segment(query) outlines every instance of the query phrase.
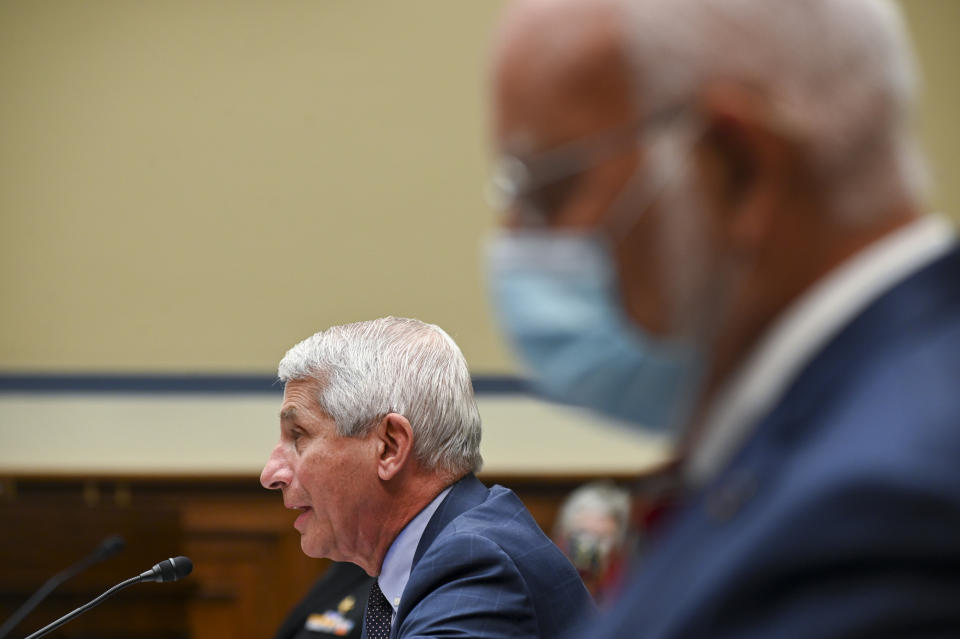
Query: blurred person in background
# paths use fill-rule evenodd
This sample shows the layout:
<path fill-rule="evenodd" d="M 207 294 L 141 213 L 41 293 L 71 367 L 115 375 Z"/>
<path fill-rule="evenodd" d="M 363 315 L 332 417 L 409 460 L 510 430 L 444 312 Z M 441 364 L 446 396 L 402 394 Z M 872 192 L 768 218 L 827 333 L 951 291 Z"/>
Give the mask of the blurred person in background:
<path fill-rule="evenodd" d="M 556 396 L 674 434 L 683 480 L 678 500 L 611 615 L 573 633 L 571 637 L 807 637 L 960 636 L 960 258 L 953 226 L 941 216 L 922 213 L 923 172 L 911 129 L 916 82 L 910 49 L 896 4 L 881 0 L 520 0 L 509 5 L 495 39 L 492 66 L 492 127 L 498 162 L 491 189 L 507 215 L 489 250 L 491 284 L 502 327 L 540 383 Z"/>
<path fill-rule="evenodd" d="M 465 359 L 454 341 L 439 327 L 411 319 L 390 317 L 328 328 L 291 347 L 280 363 L 278 373 L 285 386 L 280 415 L 280 438 L 261 473 L 262 486 L 282 491 L 285 506 L 301 512 L 295 523 L 306 555 L 355 563 L 375 579 L 370 586 L 364 614 L 363 636 L 372 639 L 442 636 L 499 637 L 556 637 L 593 604 L 574 566 L 544 534 L 515 494 L 499 485 L 488 489 L 473 475 L 482 463 L 480 452 L 481 424 Z"/>
<path fill-rule="evenodd" d="M 592 482 L 575 489 L 563 502 L 553 530 L 553 539 L 571 560 L 597 604 L 603 608 L 619 589 L 626 561 L 631 557 L 636 536 L 631 530 L 631 501 L 629 491 L 610 482 Z"/>

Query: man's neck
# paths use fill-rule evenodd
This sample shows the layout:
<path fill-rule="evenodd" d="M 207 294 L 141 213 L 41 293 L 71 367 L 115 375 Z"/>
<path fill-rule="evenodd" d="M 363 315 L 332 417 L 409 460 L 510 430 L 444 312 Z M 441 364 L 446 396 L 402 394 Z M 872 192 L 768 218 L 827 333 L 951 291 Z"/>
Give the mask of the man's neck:
<path fill-rule="evenodd" d="M 818 234 L 822 241 L 808 243 L 799 247 L 773 247 L 765 253 L 769 256 L 785 258 L 785 262 L 769 264 L 766 260 L 759 260 L 740 286 L 738 300 L 732 304 L 724 322 L 714 335 L 709 367 L 692 416 L 681 440 L 680 449 L 682 457 L 701 439 L 706 412 L 720 391 L 738 370 L 774 321 L 797 299 L 838 266 L 869 246 L 915 220 L 918 216 L 913 209 L 905 208 L 888 215 L 876 223 L 860 227 L 845 227 L 838 224 L 831 225 Z M 807 254 L 800 267 L 790 268 L 791 251 L 802 250 Z"/>
<path fill-rule="evenodd" d="M 363 553 L 363 559 L 353 560 L 372 577 L 380 574 L 385 556 L 396 538 L 407 525 L 425 507 L 430 504 L 437 495 L 445 489 L 450 482 L 435 474 L 418 473 L 414 476 L 404 478 L 402 482 L 385 482 L 383 502 L 386 506 L 370 516 L 369 536 L 361 540 L 368 550 Z"/>

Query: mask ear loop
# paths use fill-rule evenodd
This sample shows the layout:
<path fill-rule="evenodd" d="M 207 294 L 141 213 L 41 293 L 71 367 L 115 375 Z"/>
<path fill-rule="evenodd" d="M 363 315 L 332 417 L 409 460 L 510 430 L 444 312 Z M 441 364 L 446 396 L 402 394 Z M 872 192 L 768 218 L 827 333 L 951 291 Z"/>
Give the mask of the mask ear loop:
<path fill-rule="evenodd" d="M 638 145 L 648 143 L 649 171 L 645 171 L 638 167 L 624 185 L 611 206 L 613 214 L 608 222 L 601 227 L 600 231 L 609 246 L 622 239 L 671 187 L 676 185 L 693 158 L 693 150 L 706 128 L 701 119 L 688 111 L 682 111 L 675 119 L 662 129 L 657 130 L 655 135 L 641 133 L 637 140 Z M 693 402 L 702 381 L 703 370 L 701 363 L 696 365 L 682 385 L 682 389 L 666 419 L 667 428 L 665 432 L 673 439 L 681 437 L 681 432 L 694 410 Z M 647 343 L 647 347 L 660 348 L 673 355 L 686 349 L 681 343 L 659 340 Z M 635 205 L 629 206 L 631 195 L 635 196 Z M 643 177 L 650 178 L 636 190 Z"/>
<path fill-rule="evenodd" d="M 694 146 L 700 138 L 704 128 L 700 119 L 687 112 L 681 112 L 675 119 L 654 135 L 641 133 L 636 140 L 638 147 L 646 141 L 649 148 L 649 169 L 638 166 L 621 189 L 610 208 L 613 213 L 610 220 L 603 226 L 607 239 L 612 243 L 624 238 L 671 186 L 675 185 L 692 160 Z M 630 207 L 629 201 L 635 192 L 636 203 Z M 649 178 L 644 181 L 637 192 L 636 188 L 644 177 Z M 670 134 L 679 130 L 676 138 L 671 138 Z"/>

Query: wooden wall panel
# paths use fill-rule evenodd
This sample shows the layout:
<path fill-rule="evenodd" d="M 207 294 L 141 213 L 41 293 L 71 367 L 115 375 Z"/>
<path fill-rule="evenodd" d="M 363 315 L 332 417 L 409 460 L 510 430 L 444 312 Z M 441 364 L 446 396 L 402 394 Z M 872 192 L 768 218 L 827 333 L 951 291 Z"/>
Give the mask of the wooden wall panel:
<path fill-rule="evenodd" d="M 159 560 L 182 553 L 184 547 L 178 511 L 173 508 L 129 506 L 84 502 L 82 486 L 79 491 L 58 491 L 45 495 L 33 495 L 0 505 L 0 563 L 0 618 L 5 619 L 48 578 L 87 554 L 110 534 L 121 534 L 128 542 L 128 548 L 115 558 L 97 565 L 63 585 L 9 636 L 24 636 L 91 599 L 113 585 L 148 569 Z M 184 625 L 178 621 L 184 617 L 197 585 L 189 581 L 173 584 L 144 584 L 118 594 L 114 601 L 100 606 L 58 631 L 59 636 L 71 638 L 100 637 L 106 639 L 132 636 L 161 639 L 172 639 L 186 636 Z M 121 617 L 116 614 L 118 609 L 125 611 Z"/>

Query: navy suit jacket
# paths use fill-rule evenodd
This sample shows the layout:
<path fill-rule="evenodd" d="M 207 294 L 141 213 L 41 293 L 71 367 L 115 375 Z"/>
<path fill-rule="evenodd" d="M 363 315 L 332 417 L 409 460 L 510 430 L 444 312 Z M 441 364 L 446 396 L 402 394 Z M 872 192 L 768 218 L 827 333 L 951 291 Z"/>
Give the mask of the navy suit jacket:
<path fill-rule="evenodd" d="M 613 613 L 569 637 L 714 637 L 805 638 L 960 637 L 960 254 L 954 250 L 886 292 L 843 329 L 807 366 L 717 479 L 689 498 L 662 530 L 658 542 L 641 564 Z"/>
<path fill-rule="evenodd" d="M 422 536 L 415 554 L 411 573 L 401 598 L 391 637 L 409 639 L 417 637 L 524 638 L 557 637 L 593 606 L 591 599 L 574 567 L 556 546 L 545 536 L 522 503 L 513 492 L 500 486 L 488 489 L 471 473 L 456 483 L 433 515 Z"/>

